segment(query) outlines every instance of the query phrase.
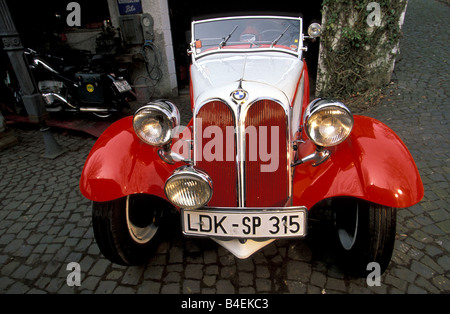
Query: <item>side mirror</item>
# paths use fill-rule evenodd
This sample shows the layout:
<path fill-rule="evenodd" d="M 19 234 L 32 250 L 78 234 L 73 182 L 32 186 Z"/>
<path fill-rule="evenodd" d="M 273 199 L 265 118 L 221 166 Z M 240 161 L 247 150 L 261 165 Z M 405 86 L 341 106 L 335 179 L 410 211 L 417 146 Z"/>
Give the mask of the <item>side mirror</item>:
<path fill-rule="evenodd" d="M 312 23 L 308 28 L 308 32 L 309 38 L 316 38 L 320 36 L 322 31 L 322 28 L 320 24 L 316 23 Z"/>

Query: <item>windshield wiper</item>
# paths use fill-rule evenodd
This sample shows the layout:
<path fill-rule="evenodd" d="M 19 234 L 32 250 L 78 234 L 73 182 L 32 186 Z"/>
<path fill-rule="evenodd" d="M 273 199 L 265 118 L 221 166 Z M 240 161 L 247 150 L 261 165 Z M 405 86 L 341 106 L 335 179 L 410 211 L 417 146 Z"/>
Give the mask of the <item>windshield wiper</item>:
<path fill-rule="evenodd" d="M 287 31 L 290 27 L 292 25 L 288 25 L 286 29 L 271 43 L 271 48 L 273 48 L 283 36 Z"/>
<path fill-rule="evenodd" d="M 220 49 L 224 46 L 225 46 L 227 42 L 238 27 L 238 25 L 236 25 L 233 30 L 229 33 L 227 37 L 224 37 L 220 44 L 219 45 L 219 49 Z"/>

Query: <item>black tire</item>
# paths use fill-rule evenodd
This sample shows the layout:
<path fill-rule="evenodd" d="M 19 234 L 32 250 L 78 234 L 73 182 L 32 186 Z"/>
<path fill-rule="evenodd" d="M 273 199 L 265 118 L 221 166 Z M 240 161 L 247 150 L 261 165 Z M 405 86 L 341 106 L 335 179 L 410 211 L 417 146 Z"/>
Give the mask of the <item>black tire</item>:
<path fill-rule="evenodd" d="M 362 277 L 366 277 L 372 269 L 367 270 L 368 264 L 372 262 L 378 263 L 380 267 L 380 274 L 384 273 L 390 262 L 394 246 L 396 233 L 396 209 L 356 199 L 339 199 L 333 203 L 335 218 L 336 236 L 340 253 L 345 267 L 351 274 Z"/>
<path fill-rule="evenodd" d="M 163 217 L 170 209 L 166 202 L 156 197 L 142 194 L 136 194 L 106 202 L 94 202 L 92 215 L 94 235 L 97 243 L 102 254 L 111 261 L 118 264 L 127 266 L 134 265 L 138 265 L 146 263 L 155 252 L 161 240 L 161 228 L 163 224 Z"/>

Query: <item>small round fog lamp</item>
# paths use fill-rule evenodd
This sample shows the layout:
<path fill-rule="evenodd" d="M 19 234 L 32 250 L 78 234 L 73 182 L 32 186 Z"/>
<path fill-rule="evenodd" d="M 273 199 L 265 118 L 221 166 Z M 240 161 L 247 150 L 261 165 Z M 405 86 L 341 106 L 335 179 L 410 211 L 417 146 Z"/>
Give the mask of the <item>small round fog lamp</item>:
<path fill-rule="evenodd" d="M 164 189 L 165 193 L 169 200 L 171 202 L 178 207 L 186 209 L 195 209 L 203 206 L 207 204 L 211 198 L 213 189 L 212 186 L 212 182 L 209 176 L 205 173 L 190 166 L 186 166 L 178 169 L 172 174 L 166 182 Z"/>

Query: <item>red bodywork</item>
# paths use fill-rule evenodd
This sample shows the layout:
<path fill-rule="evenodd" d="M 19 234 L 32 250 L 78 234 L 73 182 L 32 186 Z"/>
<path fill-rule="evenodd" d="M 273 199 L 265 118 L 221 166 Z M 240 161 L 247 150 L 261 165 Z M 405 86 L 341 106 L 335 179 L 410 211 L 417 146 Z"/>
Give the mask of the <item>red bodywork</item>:
<path fill-rule="evenodd" d="M 420 201 L 424 193 L 421 179 L 413 158 L 401 139 L 387 126 L 372 118 L 361 116 L 354 116 L 354 126 L 348 140 L 331 149 L 332 153 L 329 159 L 315 168 L 309 163 L 296 166 L 294 170 L 292 206 L 305 206 L 309 209 L 322 200 L 333 197 L 346 196 L 355 197 L 386 206 L 402 208 L 411 206 Z M 92 149 L 85 164 L 80 181 L 81 192 L 86 198 L 99 202 L 112 200 L 136 193 L 152 194 L 167 200 L 164 191 L 164 186 L 167 179 L 176 168 L 180 167 L 184 163 L 168 164 L 161 160 L 157 153 L 160 148 L 148 145 L 139 140 L 133 129 L 132 117 L 127 117 L 111 125 L 101 136 Z M 281 206 L 286 203 L 287 190 L 286 171 L 260 173 L 252 168 L 259 169 L 260 161 L 248 162 L 247 168 L 247 187 L 252 186 L 254 190 L 247 190 L 247 206 L 266 206 L 267 202 Z M 236 179 L 235 160 L 226 161 L 225 155 L 223 161 L 209 162 L 197 162 L 197 166 L 208 173 L 213 181 L 214 191 L 209 206 L 237 207 L 237 200 L 229 195 L 236 195 Z M 260 101 L 262 106 L 273 106 L 270 116 L 260 115 L 263 110 L 256 104 L 250 108 L 248 125 L 272 125 L 276 122 L 281 131 L 279 141 L 280 145 L 284 145 L 280 151 L 285 150 L 285 119 L 284 112 L 279 111 L 275 103 Z M 234 119 L 225 104 L 218 101 L 212 101 L 210 109 L 206 106 L 197 113 L 204 123 L 203 128 L 213 124 L 223 129 L 228 125 L 234 125 Z M 307 66 L 303 61 L 303 69 L 294 95 L 303 94 L 301 116 L 309 102 L 309 86 Z M 305 143 L 298 144 L 298 157 L 302 158 L 312 153 L 316 146 L 304 136 Z M 301 77 L 304 77 L 303 91 L 299 91 Z M 192 80 L 190 89 L 191 105 L 193 102 Z M 284 163 L 280 165 L 281 170 L 289 166 Z M 174 139 L 173 145 L 177 145 L 177 139 Z M 193 126 L 192 119 L 188 126 Z"/>
<path fill-rule="evenodd" d="M 424 194 L 423 185 L 418 170 L 410 153 L 399 137 L 389 128 L 381 122 L 371 118 L 355 115 L 353 129 L 348 139 L 332 149 L 331 157 L 324 163 L 314 167 L 309 164 L 301 165 L 296 167 L 294 177 L 294 192 L 293 205 L 303 205 L 309 208 L 323 199 L 340 196 L 351 196 L 386 206 L 402 208 L 412 206 L 421 200 Z M 302 158 L 312 152 L 315 148 L 311 141 L 299 146 L 299 154 Z"/>
<path fill-rule="evenodd" d="M 162 161 L 157 153 L 159 148 L 151 146 L 142 142 L 135 134 L 132 123 L 132 117 L 126 117 L 113 124 L 102 134 L 93 147 L 86 161 L 82 174 L 80 182 L 80 188 L 83 195 L 89 199 L 99 202 L 113 200 L 128 195 L 139 193 L 153 194 L 162 198 L 166 198 L 164 192 L 164 185 L 166 180 L 172 171 L 180 165 L 170 165 Z"/>
<path fill-rule="evenodd" d="M 309 163 L 297 166 L 294 171 L 293 192 L 293 205 L 302 205 L 310 208 L 323 199 L 339 196 L 351 196 L 392 207 L 408 207 L 420 201 L 423 196 L 423 186 L 416 166 L 412 157 L 404 144 L 394 132 L 382 123 L 371 118 L 360 116 L 355 116 L 354 128 L 349 138 L 343 143 L 332 149 L 331 158 L 315 168 Z M 165 199 L 164 188 L 165 181 L 175 169 L 183 164 L 170 165 L 161 160 L 157 153 L 158 149 L 141 142 L 135 134 L 132 125 L 132 116 L 118 121 L 108 128 L 94 145 L 87 159 L 81 176 L 80 187 L 82 194 L 89 199 L 100 202 L 112 200 L 128 195 L 138 193 L 152 194 Z M 307 141 L 299 146 L 299 156 L 303 157 L 314 151 L 314 145 Z M 229 189 L 229 186 L 221 186 L 220 180 L 213 183 L 215 190 Z"/>

